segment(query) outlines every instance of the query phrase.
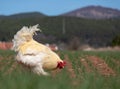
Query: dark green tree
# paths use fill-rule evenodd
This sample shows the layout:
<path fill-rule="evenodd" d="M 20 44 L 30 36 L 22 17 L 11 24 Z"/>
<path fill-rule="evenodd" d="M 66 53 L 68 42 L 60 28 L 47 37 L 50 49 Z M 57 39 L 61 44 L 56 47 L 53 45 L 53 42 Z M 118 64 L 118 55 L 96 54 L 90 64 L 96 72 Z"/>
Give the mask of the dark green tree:
<path fill-rule="evenodd" d="M 116 36 L 112 41 L 112 46 L 120 46 L 120 35 L 118 36 Z"/>

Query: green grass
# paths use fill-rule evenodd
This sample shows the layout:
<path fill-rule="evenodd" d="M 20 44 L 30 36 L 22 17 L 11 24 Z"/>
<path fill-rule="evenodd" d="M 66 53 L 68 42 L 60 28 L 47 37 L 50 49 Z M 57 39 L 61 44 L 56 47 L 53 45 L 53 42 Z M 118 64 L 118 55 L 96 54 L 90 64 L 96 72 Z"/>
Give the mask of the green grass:
<path fill-rule="evenodd" d="M 66 54 L 72 64 L 76 76 L 75 78 L 71 78 L 71 74 L 67 71 L 67 68 L 65 68 L 60 72 L 55 75 L 57 76 L 39 76 L 25 69 L 21 66 L 17 64 L 18 65 L 15 65 L 16 63 L 14 59 L 15 55 L 16 54 L 12 51 L 6 51 L 0 50 L 0 57 L 4 57 L 2 58 L 4 59 L 0 60 L 0 89 L 120 89 L 120 65 L 116 65 L 113 61 L 114 60 L 120 61 L 120 52 L 118 51 L 108 52 L 110 51 L 102 52 L 92 52 L 74 51 L 61 51 L 57 53 L 59 53 L 61 58 L 64 59 L 65 57 Z M 111 76 L 107 77 L 99 74 L 95 72 L 89 73 L 85 71 L 83 66 L 81 64 L 80 60 L 81 58 L 85 58 L 87 56 L 96 56 L 103 59 L 112 69 L 114 69 L 117 74 L 116 76 Z M 81 69 L 81 73 L 79 69 L 79 67 Z M 14 64 L 15 66 L 15 67 L 13 66 Z"/>

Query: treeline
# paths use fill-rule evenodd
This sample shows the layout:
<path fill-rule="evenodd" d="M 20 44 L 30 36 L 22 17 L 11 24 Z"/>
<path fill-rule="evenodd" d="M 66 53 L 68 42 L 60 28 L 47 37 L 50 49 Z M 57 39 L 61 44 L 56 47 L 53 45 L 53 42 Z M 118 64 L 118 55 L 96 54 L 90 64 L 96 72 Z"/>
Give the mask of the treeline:
<path fill-rule="evenodd" d="M 94 46 L 105 46 L 110 45 L 112 41 L 116 36 L 120 35 L 120 19 L 111 19 L 101 20 L 85 19 L 73 17 L 28 17 L 24 18 L 1 18 L 0 21 L 0 40 L 3 41 L 11 41 L 15 33 L 19 30 L 24 26 L 31 26 L 37 24 L 41 25 L 40 26 L 41 31 L 42 29 L 42 34 L 40 34 L 36 37 L 35 37 L 39 42 L 39 40 L 45 42 L 51 42 L 49 43 L 55 42 L 57 43 L 62 42 L 67 43 L 71 43 L 71 40 L 73 40 L 73 38 L 77 38 L 79 42 L 79 43 L 84 44 L 88 44 Z"/>

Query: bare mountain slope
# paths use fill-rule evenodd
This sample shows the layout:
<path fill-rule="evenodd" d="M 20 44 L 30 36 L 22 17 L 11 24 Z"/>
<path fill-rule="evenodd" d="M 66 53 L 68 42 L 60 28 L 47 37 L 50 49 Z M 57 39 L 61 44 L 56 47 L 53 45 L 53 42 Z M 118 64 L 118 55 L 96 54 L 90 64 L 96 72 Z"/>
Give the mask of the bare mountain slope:
<path fill-rule="evenodd" d="M 62 16 L 69 16 L 78 17 L 85 18 L 96 19 L 100 19 L 115 18 L 120 17 L 120 10 L 109 8 L 104 7 L 100 6 L 90 6 L 82 8 L 66 13 L 62 14 Z"/>

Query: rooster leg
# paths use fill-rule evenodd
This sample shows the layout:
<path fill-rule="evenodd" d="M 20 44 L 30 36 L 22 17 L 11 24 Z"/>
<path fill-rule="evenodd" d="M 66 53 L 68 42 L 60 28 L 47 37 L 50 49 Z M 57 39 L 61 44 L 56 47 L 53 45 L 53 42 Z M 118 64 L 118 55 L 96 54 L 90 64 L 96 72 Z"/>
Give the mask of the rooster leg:
<path fill-rule="evenodd" d="M 44 75 L 48 76 L 49 74 L 43 70 L 42 66 L 40 65 L 36 66 L 34 69 L 33 67 L 33 72 L 38 74 L 39 75 Z"/>
<path fill-rule="evenodd" d="M 44 75 L 48 76 L 49 74 L 43 70 L 43 67 L 41 70 L 42 75 Z"/>

